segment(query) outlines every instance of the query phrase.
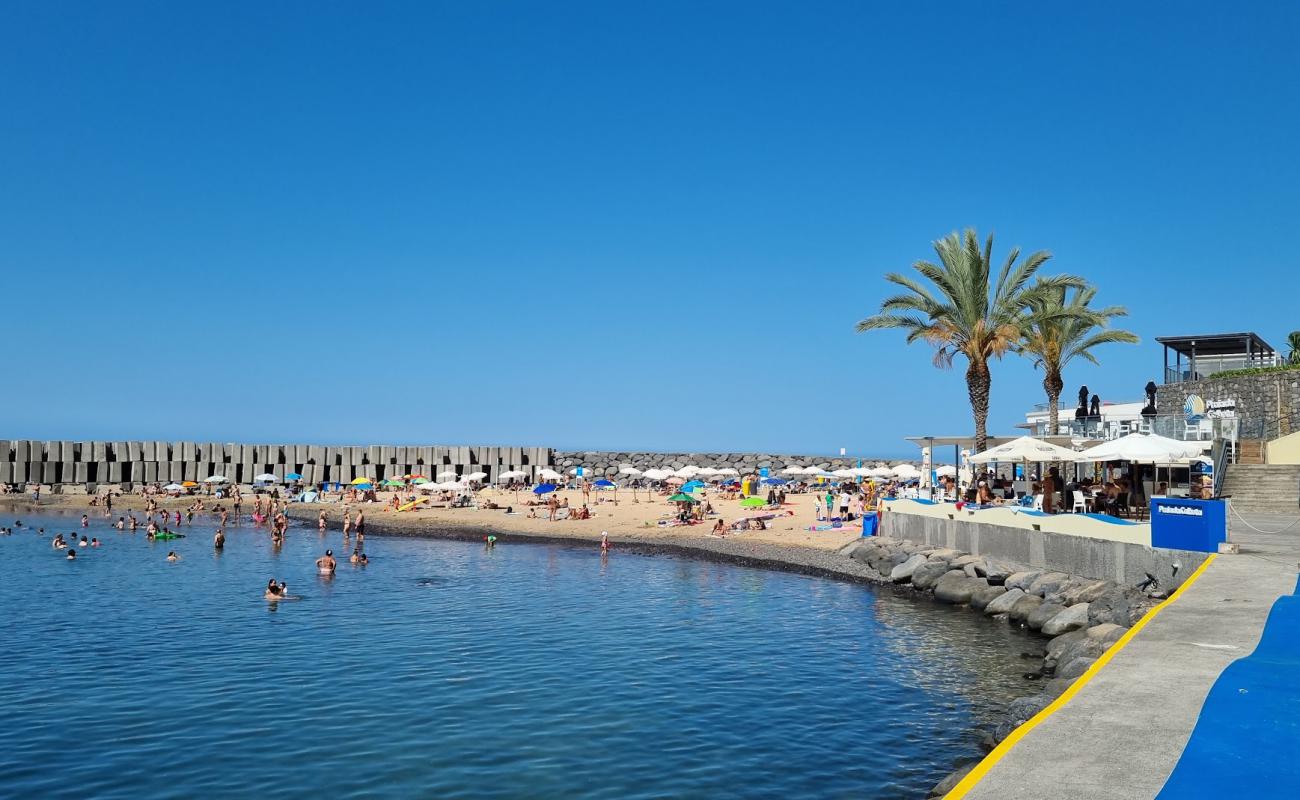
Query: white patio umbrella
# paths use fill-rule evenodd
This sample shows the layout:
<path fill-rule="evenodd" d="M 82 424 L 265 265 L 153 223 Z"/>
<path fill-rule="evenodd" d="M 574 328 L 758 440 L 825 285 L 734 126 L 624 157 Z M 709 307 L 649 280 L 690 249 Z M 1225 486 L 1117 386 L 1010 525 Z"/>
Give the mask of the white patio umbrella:
<path fill-rule="evenodd" d="M 554 470 L 548 468 L 541 470 L 537 473 L 538 477 L 544 480 L 558 480 L 563 478 L 563 475 Z"/>
<path fill-rule="evenodd" d="M 635 477 L 643 474 L 644 472 L 631 465 L 622 465 L 619 469 L 619 474 Z"/>
<path fill-rule="evenodd" d="M 721 468 L 716 471 L 716 475 L 724 475 L 737 476 L 740 474 L 736 468 Z"/>
<path fill-rule="evenodd" d="M 792 465 L 781 470 L 781 474 L 788 475 L 799 475 L 804 474 L 802 466 L 796 465 Z"/>
<path fill-rule="evenodd" d="M 658 481 L 663 480 L 671 476 L 673 473 L 668 471 L 656 468 L 652 468 L 643 472 L 643 477 L 649 480 Z"/>
<path fill-rule="evenodd" d="M 956 467 L 951 465 L 942 465 L 935 469 L 935 474 L 940 477 L 949 476 L 954 476 L 958 473 Z"/>
<path fill-rule="evenodd" d="M 278 482 L 278 478 L 274 474 L 268 473 L 264 473 L 254 477 L 254 482 Z"/>
<path fill-rule="evenodd" d="M 488 477 L 486 472 L 479 471 L 470 473 L 464 476 L 462 480 L 469 481 L 480 481 Z"/>
<path fill-rule="evenodd" d="M 445 481 L 455 479 L 457 476 L 457 472 L 448 470 L 450 471 L 444 471 L 439 473 L 435 476 L 438 481 Z"/>
<path fill-rule="evenodd" d="M 219 475 L 212 475 L 207 478 L 205 478 L 203 482 L 213 484 L 226 482 L 228 480 L 225 476 Z"/>
<path fill-rule="evenodd" d="M 889 466 L 881 465 L 869 470 L 871 477 L 880 478 L 890 478 L 894 477 L 894 471 Z"/>
<path fill-rule="evenodd" d="M 509 470 L 499 474 L 498 480 L 510 480 L 527 476 L 526 472 L 518 470 Z"/>
<path fill-rule="evenodd" d="M 896 466 L 891 469 L 891 474 L 896 477 L 903 478 L 908 477 L 919 476 L 920 472 L 913 464 L 904 463 Z"/>
<path fill-rule="evenodd" d="M 1180 441 L 1152 434 L 1133 433 L 1126 436 L 1102 443 L 1094 447 L 1075 454 L 1077 460 L 1086 462 L 1105 461 L 1126 461 L 1142 463 L 1165 463 L 1200 456 L 1203 452 L 1202 446 L 1198 443 Z"/>
<path fill-rule="evenodd" d="M 970 457 L 969 461 L 974 464 L 985 464 L 993 462 L 1038 462 L 1075 461 L 1078 455 L 1075 451 L 1041 440 L 1026 435 L 984 451 Z"/>
<path fill-rule="evenodd" d="M 164 490 L 169 491 L 181 491 L 184 487 L 179 484 L 175 483 L 170 483 L 164 487 Z"/>
<path fill-rule="evenodd" d="M 838 469 L 831 472 L 831 476 L 839 478 L 850 478 L 855 477 L 854 471 L 851 469 Z"/>
<path fill-rule="evenodd" d="M 810 466 L 803 469 L 801 474 L 813 476 L 820 476 L 828 474 L 822 468 L 815 466 Z"/>

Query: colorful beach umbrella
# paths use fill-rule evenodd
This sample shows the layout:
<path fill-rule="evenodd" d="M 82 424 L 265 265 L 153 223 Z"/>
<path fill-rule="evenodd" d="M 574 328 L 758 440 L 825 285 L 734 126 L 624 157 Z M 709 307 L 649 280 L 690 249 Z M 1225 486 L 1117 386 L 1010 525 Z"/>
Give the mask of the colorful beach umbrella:
<path fill-rule="evenodd" d="M 388 479 L 383 482 L 383 485 L 388 486 L 404 486 L 404 481 L 397 479 Z"/>
<path fill-rule="evenodd" d="M 762 507 L 767 505 L 766 500 L 760 497 L 748 497 L 740 502 L 741 507 L 751 508 L 752 507 Z"/>
<path fill-rule="evenodd" d="M 697 503 L 700 501 L 691 495 L 682 492 L 678 492 L 667 499 L 671 502 L 680 502 Z"/>
<path fill-rule="evenodd" d="M 364 484 L 371 484 L 371 479 L 363 477 L 359 477 L 352 480 L 350 484 L 354 486 L 360 486 Z"/>
<path fill-rule="evenodd" d="M 681 491 L 686 492 L 691 492 L 704 487 L 705 486 L 704 482 L 697 480 L 690 480 L 681 486 Z"/>
<path fill-rule="evenodd" d="M 412 483 L 416 485 L 422 485 L 430 482 L 429 479 L 423 476 L 414 476 L 411 480 Z"/>
<path fill-rule="evenodd" d="M 199 486 L 198 482 L 186 480 L 188 481 L 183 481 L 181 485 L 186 488 L 191 488 Z"/>
<path fill-rule="evenodd" d="M 365 490 L 369 490 L 373 488 L 372 484 L 368 482 L 357 484 L 356 483 L 352 484 L 356 489 Z"/>

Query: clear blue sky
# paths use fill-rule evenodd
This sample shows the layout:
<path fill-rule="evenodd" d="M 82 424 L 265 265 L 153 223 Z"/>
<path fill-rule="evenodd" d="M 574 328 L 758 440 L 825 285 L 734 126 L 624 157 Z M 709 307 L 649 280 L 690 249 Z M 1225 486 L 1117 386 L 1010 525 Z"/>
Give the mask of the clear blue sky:
<path fill-rule="evenodd" d="M 5 2 L 0 11 L 0 288 L 4 289 L 8 377 L 0 397 L 1 437 L 367 442 L 523 443 L 573 447 L 915 454 L 902 435 L 970 431 L 962 369 L 934 370 L 928 350 L 891 332 L 857 336 L 851 327 L 888 293 L 881 275 L 931 255 L 930 241 L 964 225 L 996 232 L 999 252 L 1012 245 L 1055 252 L 1049 270 L 1078 272 L 1100 285 L 1100 301 L 1126 304 L 1143 345 L 1103 350 L 1104 368 L 1075 365 L 1066 372 L 1067 396 L 1083 381 L 1106 398 L 1135 399 L 1162 364 L 1153 336 L 1253 328 L 1277 346 L 1300 321 L 1295 302 L 1300 11 L 1293 4 L 749 3 L 122 3 Z M 1014 357 L 995 369 L 991 429 L 1006 432 L 1041 395 L 1040 375 Z"/>

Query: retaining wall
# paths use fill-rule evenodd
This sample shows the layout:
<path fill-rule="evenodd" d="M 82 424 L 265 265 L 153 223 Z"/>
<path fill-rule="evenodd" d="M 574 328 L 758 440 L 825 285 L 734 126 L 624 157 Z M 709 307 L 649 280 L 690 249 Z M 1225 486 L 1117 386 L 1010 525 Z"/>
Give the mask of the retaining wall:
<path fill-rule="evenodd" d="M 1142 581 L 1148 572 L 1158 578 L 1162 588 L 1172 589 L 1178 585 L 1208 557 L 1208 553 L 1154 548 L 1136 543 L 1025 529 L 967 519 L 908 513 L 891 502 L 882 522 L 882 534 L 889 537 L 947 547 L 1024 566 L 1107 580 L 1130 586 Z M 1180 565 L 1175 575 L 1173 566 L 1176 562 Z"/>

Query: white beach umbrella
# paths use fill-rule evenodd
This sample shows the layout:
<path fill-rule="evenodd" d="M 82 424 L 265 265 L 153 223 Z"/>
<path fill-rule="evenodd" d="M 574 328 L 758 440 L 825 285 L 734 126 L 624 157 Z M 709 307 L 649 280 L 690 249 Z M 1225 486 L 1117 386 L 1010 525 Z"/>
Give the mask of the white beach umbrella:
<path fill-rule="evenodd" d="M 539 478 L 546 480 L 555 480 L 562 479 L 563 475 L 556 471 L 548 468 L 540 470 L 537 474 Z"/>
<path fill-rule="evenodd" d="M 851 470 L 852 474 L 856 477 L 870 477 L 873 471 L 872 469 L 865 467 L 859 467 Z"/>
<path fill-rule="evenodd" d="M 672 473 L 658 468 L 654 468 L 644 471 L 643 477 L 650 480 L 662 480 L 672 475 Z"/>
<path fill-rule="evenodd" d="M 1134 433 L 1114 440 L 1108 441 L 1076 454 L 1077 460 L 1086 462 L 1105 461 L 1126 461 L 1144 463 L 1165 463 L 1198 456 L 1203 452 L 1201 444 L 1192 442 L 1183 442 L 1156 435 Z"/>
<path fill-rule="evenodd" d="M 212 475 L 207 478 L 205 478 L 203 482 L 213 484 L 226 482 L 228 480 L 225 476 L 219 475 Z"/>
<path fill-rule="evenodd" d="M 619 470 L 619 474 L 635 477 L 638 476 L 643 475 L 643 472 L 635 467 L 630 465 L 622 465 Z"/>
<path fill-rule="evenodd" d="M 450 471 L 444 471 L 439 473 L 435 476 L 438 481 L 445 481 L 455 479 L 457 476 L 457 472 L 448 470 Z"/>
<path fill-rule="evenodd" d="M 727 467 L 729 468 L 724 468 L 718 469 L 716 474 L 721 475 L 726 475 L 735 476 L 739 475 L 738 469 Z"/>
<path fill-rule="evenodd" d="M 874 468 L 869 471 L 871 477 L 880 478 L 890 478 L 894 477 L 894 471 L 887 466 L 882 465 Z"/>
<path fill-rule="evenodd" d="M 420 491 L 428 492 L 436 491 L 441 489 L 441 484 L 432 481 L 416 485 L 415 488 Z"/>
<path fill-rule="evenodd" d="M 855 477 L 854 471 L 850 469 L 838 469 L 831 472 L 831 476 L 839 478 L 850 478 Z"/>
<path fill-rule="evenodd" d="M 954 476 L 958 473 L 956 467 L 951 465 L 942 465 L 935 469 L 935 475 L 940 477 L 949 476 Z"/>
<path fill-rule="evenodd" d="M 710 467 L 702 467 L 697 470 L 698 475 L 712 476 L 717 474 L 717 469 Z"/>
<path fill-rule="evenodd" d="M 802 469 L 802 474 L 813 476 L 823 476 L 828 474 L 822 468 L 815 466 L 810 466 Z"/>
<path fill-rule="evenodd" d="M 515 470 L 510 470 L 502 472 L 498 476 L 498 480 L 508 480 L 516 478 L 525 477 L 527 473 Z"/>
<path fill-rule="evenodd" d="M 920 476 L 920 471 L 913 465 L 905 462 L 894 467 L 891 471 L 894 476 L 902 478 Z"/>
<path fill-rule="evenodd" d="M 278 482 L 278 478 L 274 474 L 268 473 L 264 473 L 254 477 L 254 482 Z"/>
<path fill-rule="evenodd" d="M 486 472 L 479 471 L 470 473 L 464 476 L 462 480 L 469 481 L 480 481 L 488 477 Z"/>
<path fill-rule="evenodd" d="M 781 470 L 781 474 L 788 475 L 800 475 L 804 474 L 804 467 L 797 465 L 792 465 Z"/>
<path fill-rule="evenodd" d="M 974 464 L 985 464 L 993 462 L 1037 462 L 1074 461 L 1078 454 L 1073 451 L 1046 441 L 1027 436 L 1023 436 L 989 449 L 970 457 L 969 461 Z"/>
<path fill-rule="evenodd" d="M 165 490 L 170 491 L 178 491 L 183 489 L 184 487 L 179 484 L 175 483 L 170 483 L 164 487 Z"/>

